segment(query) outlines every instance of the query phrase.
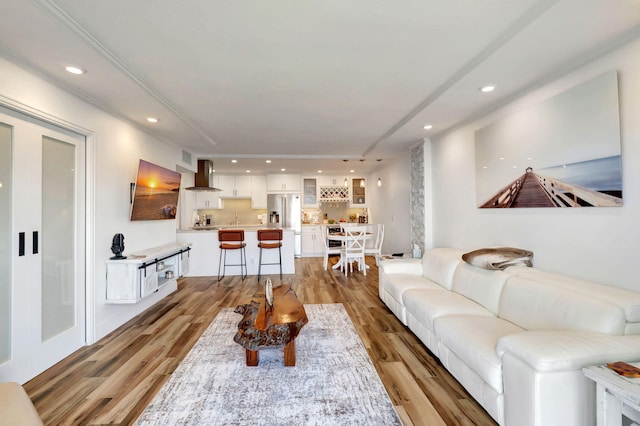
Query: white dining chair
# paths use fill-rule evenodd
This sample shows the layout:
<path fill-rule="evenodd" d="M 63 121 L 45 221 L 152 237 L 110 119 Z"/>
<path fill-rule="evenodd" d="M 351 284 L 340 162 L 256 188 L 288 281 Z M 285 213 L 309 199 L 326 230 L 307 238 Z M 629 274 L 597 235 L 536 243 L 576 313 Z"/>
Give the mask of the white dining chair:
<path fill-rule="evenodd" d="M 353 274 L 353 262 L 358 261 L 358 270 L 363 272 L 366 276 L 365 251 L 366 231 L 365 227 L 344 225 L 343 228 L 345 235 L 345 241 L 342 247 L 342 270 L 347 276 L 349 268 Z"/>
<path fill-rule="evenodd" d="M 384 239 L 384 224 L 378 224 L 377 227 L 376 237 L 375 241 L 372 246 L 365 247 L 365 254 L 375 256 L 376 266 L 379 266 L 379 259 L 381 255 L 382 244 Z"/>
<path fill-rule="evenodd" d="M 341 254 L 341 246 L 331 247 L 329 243 L 328 234 L 328 230 L 326 225 L 321 225 L 321 231 L 324 247 L 324 258 L 323 265 L 324 269 L 328 269 L 328 259 L 329 255 L 336 254 Z"/>

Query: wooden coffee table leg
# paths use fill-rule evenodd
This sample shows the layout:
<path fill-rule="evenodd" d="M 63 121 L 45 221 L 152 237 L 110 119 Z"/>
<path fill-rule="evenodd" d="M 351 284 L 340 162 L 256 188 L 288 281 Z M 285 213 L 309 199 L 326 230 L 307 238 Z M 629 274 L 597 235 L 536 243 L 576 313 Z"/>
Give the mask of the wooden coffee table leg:
<path fill-rule="evenodd" d="M 246 365 L 249 366 L 257 366 L 259 362 L 259 352 L 246 349 Z"/>
<path fill-rule="evenodd" d="M 293 340 L 286 345 L 285 344 L 284 351 L 284 366 L 295 366 L 296 362 L 295 344 L 295 340 Z"/>

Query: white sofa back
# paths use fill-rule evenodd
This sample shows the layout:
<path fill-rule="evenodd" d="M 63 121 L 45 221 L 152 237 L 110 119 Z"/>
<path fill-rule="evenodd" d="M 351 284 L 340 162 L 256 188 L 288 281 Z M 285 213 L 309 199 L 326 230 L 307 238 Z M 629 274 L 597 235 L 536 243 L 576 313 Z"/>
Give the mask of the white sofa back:
<path fill-rule="evenodd" d="M 626 321 L 625 334 L 640 334 L 640 293 L 615 287 L 608 286 L 568 276 L 564 276 L 556 273 L 552 273 L 533 268 L 521 268 L 517 272 L 518 275 L 523 275 L 539 281 L 549 282 L 578 293 L 591 296 L 608 302 L 620 307 L 624 310 Z"/>
<path fill-rule="evenodd" d="M 423 256 L 422 261 L 423 276 L 428 279 L 438 284 L 448 290 L 452 290 L 454 274 L 458 265 L 463 263 L 462 258 L 463 251 L 450 248 L 435 248 L 426 251 Z"/>
<path fill-rule="evenodd" d="M 527 330 L 554 329 L 589 331 L 618 335 L 626 334 L 627 322 L 623 308 L 602 298 L 565 285 L 566 281 L 560 276 L 555 280 L 538 280 L 532 274 L 524 272 L 510 276 L 503 289 L 500 301 L 499 316 Z M 600 286 L 603 293 L 610 287 Z"/>
<path fill-rule="evenodd" d="M 493 313 L 498 316 L 501 294 L 506 281 L 510 275 L 502 271 L 485 269 L 470 265 L 463 261 L 456 268 L 453 279 L 452 290 L 474 301 Z"/>

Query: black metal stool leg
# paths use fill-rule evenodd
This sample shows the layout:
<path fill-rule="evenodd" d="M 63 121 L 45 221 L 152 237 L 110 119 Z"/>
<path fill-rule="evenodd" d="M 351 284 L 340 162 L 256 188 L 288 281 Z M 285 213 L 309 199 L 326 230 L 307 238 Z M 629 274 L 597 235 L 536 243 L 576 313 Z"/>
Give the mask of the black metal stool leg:
<path fill-rule="evenodd" d="M 281 247 L 278 247 L 279 253 L 279 257 L 280 275 L 280 279 L 282 282 L 282 262 L 281 251 Z"/>
<path fill-rule="evenodd" d="M 259 262 L 258 279 L 257 277 L 259 283 L 261 276 L 262 254 L 262 247 L 260 247 L 259 256 Z"/>
<path fill-rule="evenodd" d="M 224 251 L 225 253 L 224 260 L 225 258 L 224 262 L 226 265 L 226 250 L 222 249 L 221 248 L 220 255 L 219 263 L 218 278 L 218 282 L 220 282 L 223 277 L 224 279 L 224 276 L 225 272 L 223 268 L 223 273 L 221 277 L 220 273 L 220 269 L 224 266 L 222 262 L 223 252 Z"/>
<path fill-rule="evenodd" d="M 248 270 L 246 262 L 246 252 L 244 247 L 242 247 L 241 252 L 241 270 L 242 280 L 243 280 L 247 277 L 248 273 Z M 244 265 L 244 275 L 242 275 L 242 268 Z M 244 257 L 244 261 L 243 259 Z"/>

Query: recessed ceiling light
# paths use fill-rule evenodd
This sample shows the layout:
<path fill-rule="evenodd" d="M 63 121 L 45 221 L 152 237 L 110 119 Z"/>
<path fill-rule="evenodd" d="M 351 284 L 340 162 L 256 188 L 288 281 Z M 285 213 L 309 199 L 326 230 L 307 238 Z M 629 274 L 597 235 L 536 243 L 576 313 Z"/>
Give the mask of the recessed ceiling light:
<path fill-rule="evenodd" d="M 433 126 L 429 124 L 425 124 L 423 127 L 424 130 L 429 130 L 433 128 Z"/>
<path fill-rule="evenodd" d="M 265 160 L 265 163 L 269 164 L 273 161 L 270 160 Z"/>
<path fill-rule="evenodd" d="M 499 157 L 499 160 L 503 160 L 506 158 L 502 157 Z"/>
<path fill-rule="evenodd" d="M 230 161 L 233 163 L 237 163 L 237 160 L 234 159 Z"/>
<path fill-rule="evenodd" d="M 148 117 L 147 120 L 148 122 L 152 123 L 156 123 L 160 120 L 154 117 Z"/>
<path fill-rule="evenodd" d="M 78 75 L 84 74 L 85 71 L 83 69 L 73 66 L 68 66 L 64 69 L 70 73 Z"/>
<path fill-rule="evenodd" d="M 324 171 L 320 170 L 317 170 L 317 173 L 321 173 Z"/>
<path fill-rule="evenodd" d="M 480 91 L 486 93 L 491 92 L 496 89 L 494 85 L 488 85 L 486 86 L 482 86 L 484 87 L 480 88 Z"/>
<path fill-rule="evenodd" d="M 279 169 L 283 172 L 287 170 L 284 168 Z"/>
<path fill-rule="evenodd" d="M 356 171 L 352 169 L 353 170 L 348 171 L 351 173 L 354 173 Z"/>
<path fill-rule="evenodd" d="M 252 171 L 250 170 L 246 170 L 246 173 L 250 173 Z"/>

